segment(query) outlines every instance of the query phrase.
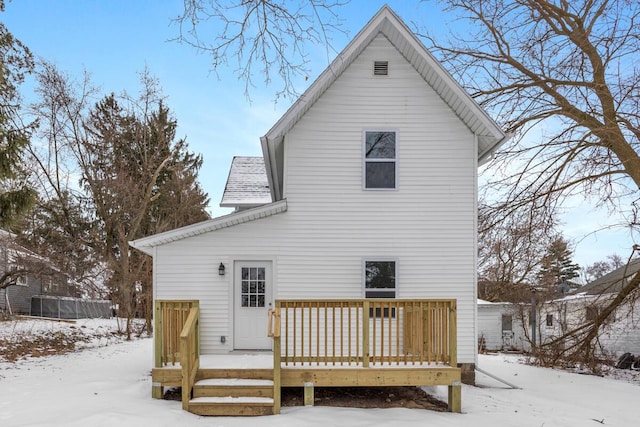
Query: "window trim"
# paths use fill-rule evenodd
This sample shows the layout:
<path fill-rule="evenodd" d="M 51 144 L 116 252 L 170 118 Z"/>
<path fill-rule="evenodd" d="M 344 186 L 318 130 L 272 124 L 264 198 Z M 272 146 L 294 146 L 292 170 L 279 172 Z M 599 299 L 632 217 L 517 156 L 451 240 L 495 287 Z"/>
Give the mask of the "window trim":
<path fill-rule="evenodd" d="M 399 163 L 399 137 L 400 133 L 398 128 L 363 128 L 361 135 L 361 141 L 362 151 L 361 155 L 362 189 L 366 191 L 396 191 L 399 187 L 398 177 Z M 389 132 L 395 134 L 395 157 L 392 159 L 374 159 L 368 160 L 366 156 L 366 135 L 371 132 Z M 384 188 L 371 188 L 367 187 L 366 177 L 367 163 L 394 163 L 395 166 L 394 171 L 394 187 Z"/>

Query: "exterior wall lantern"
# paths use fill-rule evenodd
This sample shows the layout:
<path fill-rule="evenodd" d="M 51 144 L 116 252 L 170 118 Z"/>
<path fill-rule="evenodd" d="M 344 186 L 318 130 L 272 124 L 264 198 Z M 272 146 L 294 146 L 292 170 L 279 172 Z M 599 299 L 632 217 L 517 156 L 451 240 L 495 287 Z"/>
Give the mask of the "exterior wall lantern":
<path fill-rule="evenodd" d="M 225 274 L 225 267 L 223 263 L 221 262 L 218 269 L 218 272 L 220 276 L 224 276 Z"/>

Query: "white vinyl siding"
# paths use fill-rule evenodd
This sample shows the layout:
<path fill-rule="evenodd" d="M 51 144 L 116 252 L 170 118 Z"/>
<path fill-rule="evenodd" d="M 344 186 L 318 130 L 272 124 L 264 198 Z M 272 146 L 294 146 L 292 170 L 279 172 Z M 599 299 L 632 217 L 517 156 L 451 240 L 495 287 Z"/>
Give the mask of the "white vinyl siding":
<path fill-rule="evenodd" d="M 401 261 L 402 277 L 396 291 L 396 298 L 457 298 L 459 363 L 474 363 L 476 348 L 475 318 L 476 286 L 475 244 L 476 156 L 474 137 L 461 121 L 384 37 L 378 36 L 310 109 L 285 138 L 284 162 L 286 166 L 283 191 L 288 204 L 287 212 L 157 247 L 157 298 L 201 299 L 202 343 L 203 354 L 233 349 L 232 343 L 220 344 L 220 335 L 231 336 L 232 302 L 230 265 L 236 260 L 258 261 L 268 259 L 274 262 L 274 298 L 362 298 L 362 264 L 364 255 L 373 259 L 388 259 L 389 254 Z M 362 132 L 368 129 L 397 129 L 401 138 L 397 172 L 398 188 L 394 191 L 362 191 Z M 382 78 L 371 73 L 371 63 L 380 58 L 389 59 L 390 75 Z M 226 276 L 218 276 L 217 268 L 221 261 L 228 266 Z"/>

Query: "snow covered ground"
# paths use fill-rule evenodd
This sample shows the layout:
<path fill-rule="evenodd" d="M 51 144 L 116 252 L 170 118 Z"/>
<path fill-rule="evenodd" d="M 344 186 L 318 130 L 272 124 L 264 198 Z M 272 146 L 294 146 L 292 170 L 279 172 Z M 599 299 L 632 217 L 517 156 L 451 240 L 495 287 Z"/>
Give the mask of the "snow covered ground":
<path fill-rule="evenodd" d="M 619 379 L 564 372 L 524 365 L 514 356 L 480 356 L 479 367 L 522 388 L 517 390 L 510 389 L 482 374 L 477 375 L 479 387 L 463 386 L 463 414 L 441 413 L 417 409 L 363 409 L 316 407 L 283 408 L 281 415 L 253 418 L 216 418 L 200 417 L 181 410 L 180 401 L 152 400 L 150 372 L 153 340 L 146 338 L 128 342 L 99 339 L 83 344 L 86 348 L 79 352 L 35 358 L 26 358 L 13 362 L 0 361 L 0 426 L 92 426 L 137 426 L 167 427 L 188 426 L 246 426 L 259 427 L 344 426 L 351 427 L 374 426 L 419 426 L 442 427 L 492 426 L 578 427 L 603 425 L 626 427 L 638 425 L 640 417 L 640 374 L 629 371 L 618 372 Z M 24 324 L 32 333 L 40 328 L 60 330 L 71 327 L 67 324 L 38 321 Z M 74 325 L 88 332 L 97 328 L 113 327 L 114 320 L 87 321 Z M 0 338 L 15 336 L 18 327 L 10 322 L 0 322 Z M 447 387 L 434 387 L 427 390 L 445 399 Z"/>

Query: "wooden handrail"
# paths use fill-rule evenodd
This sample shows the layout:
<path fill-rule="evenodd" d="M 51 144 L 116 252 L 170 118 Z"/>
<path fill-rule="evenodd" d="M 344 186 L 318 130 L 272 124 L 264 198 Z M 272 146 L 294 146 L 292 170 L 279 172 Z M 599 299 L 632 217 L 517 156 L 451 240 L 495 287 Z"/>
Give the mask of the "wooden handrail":
<path fill-rule="evenodd" d="M 268 313 L 268 337 L 275 338 L 279 338 L 281 333 L 280 328 L 281 330 L 280 317 L 280 309 L 270 309 Z"/>
<path fill-rule="evenodd" d="M 183 328 L 191 308 L 200 306 L 197 300 L 155 300 L 154 327 L 155 366 L 157 368 L 169 365 L 175 365 L 180 362 L 180 334 Z"/>
<path fill-rule="evenodd" d="M 269 334 L 282 333 L 280 362 L 286 365 L 349 365 L 358 364 L 366 368 L 373 364 L 414 365 L 442 364 L 456 367 L 457 355 L 456 301 L 446 299 L 428 300 L 374 299 L 330 300 L 315 299 L 311 300 L 276 300 L 275 310 L 269 314 Z M 282 319 L 282 325 L 274 326 Z"/>
<path fill-rule="evenodd" d="M 191 392 L 199 366 L 199 351 L 198 346 L 199 324 L 199 307 L 194 307 L 190 309 L 189 314 L 180 335 L 180 361 L 182 373 L 182 406 L 184 410 L 188 410 L 189 402 L 191 398 Z"/>

